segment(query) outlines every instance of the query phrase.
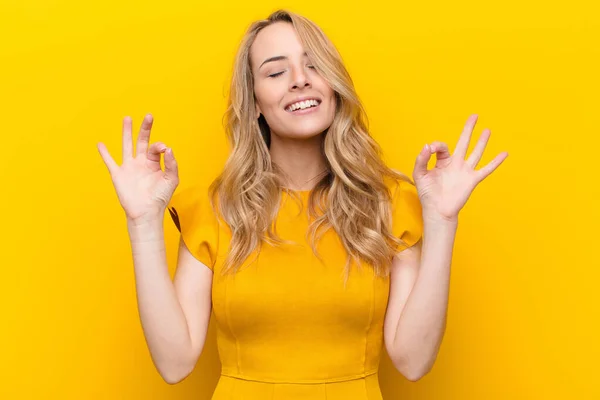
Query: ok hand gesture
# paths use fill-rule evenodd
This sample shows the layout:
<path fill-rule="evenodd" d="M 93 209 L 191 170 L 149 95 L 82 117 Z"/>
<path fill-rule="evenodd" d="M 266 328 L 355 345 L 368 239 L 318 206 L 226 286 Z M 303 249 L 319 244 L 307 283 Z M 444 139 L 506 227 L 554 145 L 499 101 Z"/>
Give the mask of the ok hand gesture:
<path fill-rule="evenodd" d="M 116 164 L 103 143 L 98 143 L 97 147 L 104 162 L 108 169 L 120 203 L 124 210 L 128 219 L 135 221 L 145 220 L 155 218 L 161 218 L 179 182 L 177 163 L 171 149 L 161 142 L 157 142 L 149 145 L 150 133 L 153 121 L 152 115 L 148 114 L 143 120 L 137 140 L 135 156 L 133 152 L 133 143 L 131 129 L 133 120 L 128 116 L 123 119 L 122 145 L 123 149 L 123 162 L 120 166 Z M 160 168 L 161 153 L 165 154 L 164 158 L 165 172 Z"/>
<path fill-rule="evenodd" d="M 453 221 L 457 220 L 459 212 L 464 206 L 476 186 L 494 171 L 508 156 L 508 152 L 503 152 L 496 156 L 490 163 L 478 170 L 475 169 L 481 158 L 491 133 L 489 129 L 484 130 L 470 156 L 465 160 L 472 133 L 478 117 L 477 115 L 471 115 L 467 121 L 453 154 L 450 154 L 448 147 L 445 143 L 437 141 L 430 145 L 426 144 L 416 159 L 413 176 L 423 209 L 424 216 Z M 436 156 L 436 164 L 432 170 L 427 170 L 428 162 L 434 152 Z"/>

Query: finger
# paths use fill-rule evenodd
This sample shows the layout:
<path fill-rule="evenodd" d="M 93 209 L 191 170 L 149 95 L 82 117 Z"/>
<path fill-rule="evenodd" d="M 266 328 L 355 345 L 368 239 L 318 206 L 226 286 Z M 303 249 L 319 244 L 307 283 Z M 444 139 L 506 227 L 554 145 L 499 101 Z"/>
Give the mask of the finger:
<path fill-rule="evenodd" d="M 152 128 L 153 118 L 151 114 L 147 114 L 142 122 L 138 136 L 136 147 L 136 156 L 144 154 L 148 152 L 151 128 Z"/>
<path fill-rule="evenodd" d="M 132 125 L 132 120 L 130 116 L 126 116 L 123 120 L 122 137 L 122 161 L 124 162 L 132 158 L 133 158 L 133 145 L 131 129 Z"/>
<path fill-rule="evenodd" d="M 163 153 L 166 151 L 167 147 L 163 142 L 155 142 L 149 147 L 147 155 L 148 160 L 160 163 L 161 155 L 161 153 Z"/>
<path fill-rule="evenodd" d="M 468 119 L 460 136 L 456 146 L 454 154 L 455 154 L 463 160 L 464 160 L 470 141 L 473 130 L 478 118 L 478 114 L 472 114 Z"/>
<path fill-rule="evenodd" d="M 109 153 L 106 147 L 103 143 L 99 142 L 97 145 L 98 150 L 111 176 L 117 171 L 118 167 L 118 166 Z"/>
<path fill-rule="evenodd" d="M 442 160 L 450 158 L 451 156 L 448 146 L 446 143 L 438 141 L 434 141 L 430 146 L 431 150 L 431 153 L 436 153 L 436 156 L 437 160 Z"/>
<path fill-rule="evenodd" d="M 171 148 L 167 148 L 165 155 L 165 162 L 164 160 L 165 168 L 165 174 L 167 178 L 173 181 L 177 182 L 178 178 L 178 168 L 177 161 L 175 160 L 173 152 Z"/>
<path fill-rule="evenodd" d="M 475 169 L 480 161 L 491 134 L 491 132 L 489 129 L 485 129 L 479 139 L 473 151 L 469 157 L 466 162 L 469 166 Z"/>
<path fill-rule="evenodd" d="M 415 163 L 413 173 L 413 177 L 415 180 L 420 178 L 426 174 L 427 174 L 427 170 L 428 162 L 431 157 L 431 149 L 427 143 L 417 157 Z"/>
<path fill-rule="evenodd" d="M 497 156 L 490 162 L 479 170 L 476 171 L 476 179 L 477 183 L 481 182 L 495 170 L 496 170 L 499 165 L 508 157 L 508 152 L 503 152 Z"/>

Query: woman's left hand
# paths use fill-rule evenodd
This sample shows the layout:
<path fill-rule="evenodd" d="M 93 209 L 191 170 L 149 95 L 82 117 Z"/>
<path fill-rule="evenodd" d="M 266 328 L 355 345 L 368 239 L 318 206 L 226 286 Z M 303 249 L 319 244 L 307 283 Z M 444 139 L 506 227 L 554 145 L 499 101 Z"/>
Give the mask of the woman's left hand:
<path fill-rule="evenodd" d="M 445 143 L 437 141 L 425 146 L 417 157 L 414 168 L 413 177 L 423 209 L 424 216 L 453 221 L 457 220 L 459 211 L 463 208 L 475 187 L 495 170 L 508 156 L 508 152 L 503 152 L 498 155 L 490 162 L 479 170 L 475 170 L 481 158 L 491 134 L 489 128 L 484 130 L 470 156 L 465 160 L 471 137 L 478 115 L 474 114 L 470 116 L 458 141 L 454 153 L 450 154 L 448 147 Z M 433 153 L 436 153 L 436 163 L 434 169 L 427 171 L 427 165 Z"/>

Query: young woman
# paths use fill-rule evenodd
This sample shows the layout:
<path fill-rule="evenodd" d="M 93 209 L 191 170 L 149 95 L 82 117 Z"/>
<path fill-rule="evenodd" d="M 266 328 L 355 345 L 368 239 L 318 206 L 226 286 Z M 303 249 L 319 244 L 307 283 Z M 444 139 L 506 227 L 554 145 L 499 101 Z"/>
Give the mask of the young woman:
<path fill-rule="evenodd" d="M 279 11 L 251 25 L 242 41 L 235 61 L 226 124 L 232 152 L 220 176 L 209 186 L 193 185 L 173 196 L 179 182 L 177 166 L 172 150 L 160 141 L 149 145 L 152 115 L 145 116 L 133 154 L 130 117 L 123 121 L 123 165 L 117 165 L 101 142 L 97 147 L 109 170 L 121 205 L 126 213 L 133 254 L 139 311 L 147 343 L 158 372 L 169 383 L 179 382 L 192 371 L 203 349 L 211 310 L 215 314 L 222 372 L 212 399 L 382 399 L 378 383 L 378 366 L 384 345 L 398 372 L 415 382 L 432 368 L 444 333 L 452 251 L 460 211 L 477 184 L 494 171 L 508 155 L 504 152 L 483 168 L 475 170 L 491 133 L 485 129 L 469 158 L 465 159 L 477 115 L 469 117 L 452 155 L 444 142 L 426 144 L 416 159 L 412 179 L 385 166 L 380 157 L 380 149 L 368 133 L 363 110 L 338 52 L 320 29 L 308 19 L 290 12 Z M 165 256 L 163 220 L 166 208 L 181 233 L 177 269 L 173 283 L 170 279 Z M 436 168 L 426 169 L 432 154 L 436 154 Z M 161 170 L 160 159 L 164 152 L 165 171 Z"/>

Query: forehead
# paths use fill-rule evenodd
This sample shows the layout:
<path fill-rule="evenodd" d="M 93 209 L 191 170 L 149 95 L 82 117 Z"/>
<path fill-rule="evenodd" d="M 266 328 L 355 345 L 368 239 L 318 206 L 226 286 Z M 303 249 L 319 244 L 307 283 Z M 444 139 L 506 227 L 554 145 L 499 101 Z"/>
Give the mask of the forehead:
<path fill-rule="evenodd" d="M 304 53 L 304 49 L 296 32 L 291 23 L 283 22 L 277 22 L 262 29 L 257 35 L 250 49 L 250 54 L 252 69 L 256 68 L 267 58 L 275 56 L 287 56 L 289 57 L 300 56 Z"/>

